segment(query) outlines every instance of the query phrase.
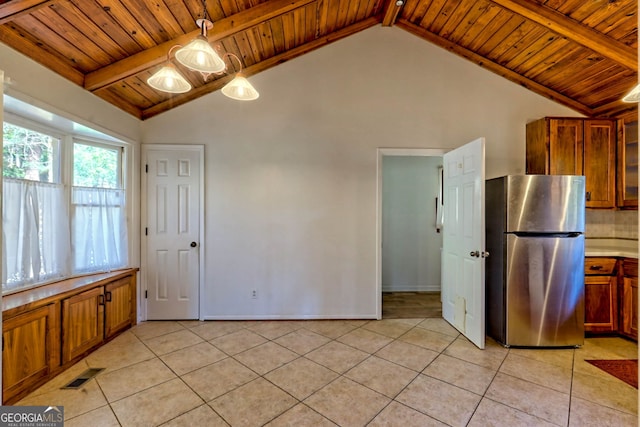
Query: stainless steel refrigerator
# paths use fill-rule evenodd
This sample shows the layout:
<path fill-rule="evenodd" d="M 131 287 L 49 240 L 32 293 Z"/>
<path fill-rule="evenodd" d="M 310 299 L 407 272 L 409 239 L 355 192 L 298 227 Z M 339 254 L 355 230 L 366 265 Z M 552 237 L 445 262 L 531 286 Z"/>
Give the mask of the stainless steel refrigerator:
<path fill-rule="evenodd" d="M 486 292 L 487 334 L 506 346 L 541 347 L 558 347 L 579 346 L 584 343 L 584 238 L 585 216 L 585 180 L 583 176 L 531 175 L 510 175 L 486 181 L 486 248 L 490 254 L 486 262 Z"/>

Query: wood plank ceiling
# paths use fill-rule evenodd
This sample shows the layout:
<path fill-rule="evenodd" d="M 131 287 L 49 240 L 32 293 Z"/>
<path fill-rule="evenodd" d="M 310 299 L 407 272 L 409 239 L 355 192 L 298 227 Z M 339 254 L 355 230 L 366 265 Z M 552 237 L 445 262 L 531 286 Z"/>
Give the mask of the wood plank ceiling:
<path fill-rule="evenodd" d="M 403 5 L 393 0 L 209 0 L 204 2 L 214 26 L 209 33 L 210 44 L 224 52 L 231 52 L 241 58 L 244 74 L 249 76 L 375 25 L 396 26 L 467 59 L 531 90 L 589 116 L 616 117 L 637 109 L 637 104 L 624 104 L 619 99 L 637 83 L 638 0 L 406 0 Z M 146 84 L 146 79 L 167 62 L 169 49 L 177 44 L 184 45 L 200 33 L 195 21 L 203 15 L 203 1 L 196 0 L 0 0 L 0 41 L 138 118 L 145 119 L 219 89 L 232 79 L 232 74 L 213 75 L 205 81 L 199 73 L 187 70 L 172 60 L 194 87 L 189 93 L 169 95 L 154 90 Z M 238 70 L 240 66 L 233 61 L 229 70 Z"/>

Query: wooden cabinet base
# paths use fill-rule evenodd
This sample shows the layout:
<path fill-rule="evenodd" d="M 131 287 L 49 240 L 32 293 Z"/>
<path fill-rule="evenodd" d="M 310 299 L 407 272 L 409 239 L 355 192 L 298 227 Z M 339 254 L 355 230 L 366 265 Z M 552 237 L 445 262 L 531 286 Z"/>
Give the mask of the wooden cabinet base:
<path fill-rule="evenodd" d="M 13 404 L 48 381 L 109 340 L 136 323 L 136 268 L 118 272 L 95 275 L 95 282 L 89 277 L 74 279 L 3 297 L 3 331 L 2 370 L 3 404 Z"/>
<path fill-rule="evenodd" d="M 9 402 L 14 401 L 22 397 L 26 392 L 45 382 L 56 369 L 59 364 L 59 340 L 55 340 L 55 332 L 58 328 L 57 323 L 59 318 L 56 314 L 56 304 L 51 304 L 3 321 L 3 360 L 2 369 L 3 391 L 3 402 Z"/>
<path fill-rule="evenodd" d="M 621 312 L 621 333 L 628 337 L 637 341 L 638 337 L 638 277 L 625 277 L 623 280 L 622 305 L 623 305 Z"/>

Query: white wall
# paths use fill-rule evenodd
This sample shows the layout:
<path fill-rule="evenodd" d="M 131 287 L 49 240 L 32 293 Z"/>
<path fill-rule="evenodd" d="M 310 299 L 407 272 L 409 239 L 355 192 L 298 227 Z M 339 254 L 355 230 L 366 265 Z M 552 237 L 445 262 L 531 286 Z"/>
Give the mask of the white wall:
<path fill-rule="evenodd" d="M 143 143 L 205 144 L 206 194 L 206 263 L 205 318 L 326 317 L 375 317 L 377 304 L 376 271 L 377 147 L 454 148 L 480 136 L 487 137 L 487 177 L 524 172 L 525 122 L 547 115 L 573 115 L 577 114 L 400 29 L 375 27 L 254 76 L 250 79 L 262 96 L 256 101 L 244 104 L 214 93 L 143 122 Z M 257 288 L 260 298 L 251 300 L 250 289 Z"/>
<path fill-rule="evenodd" d="M 439 291 L 441 280 L 440 271 L 442 235 L 435 230 L 435 202 L 439 192 L 438 167 L 442 165 L 442 157 L 406 156 L 384 156 L 382 163 L 383 182 L 382 187 L 382 292 L 417 291 Z"/>

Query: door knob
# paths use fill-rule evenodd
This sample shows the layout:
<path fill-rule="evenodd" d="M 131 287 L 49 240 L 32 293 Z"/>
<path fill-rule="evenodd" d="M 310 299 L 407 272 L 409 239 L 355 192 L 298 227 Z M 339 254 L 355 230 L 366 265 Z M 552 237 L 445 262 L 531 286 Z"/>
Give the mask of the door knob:
<path fill-rule="evenodd" d="M 490 253 L 487 251 L 483 251 L 481 254 L 482 257 L 485 258 L 489 257 Z"/>
<path fill-rule="evenodd" d="M 198 245 L 197 244 L 194 240 L 194 242 L 191 242 L 190 246 L 194 248 Z"/>
<path fill-rule="evenodd" d="M 478 251 L 471 251 L 470 254 L 470 256 L 474 257 L 478 257 L 480 256 L 480 252 Z"/>

